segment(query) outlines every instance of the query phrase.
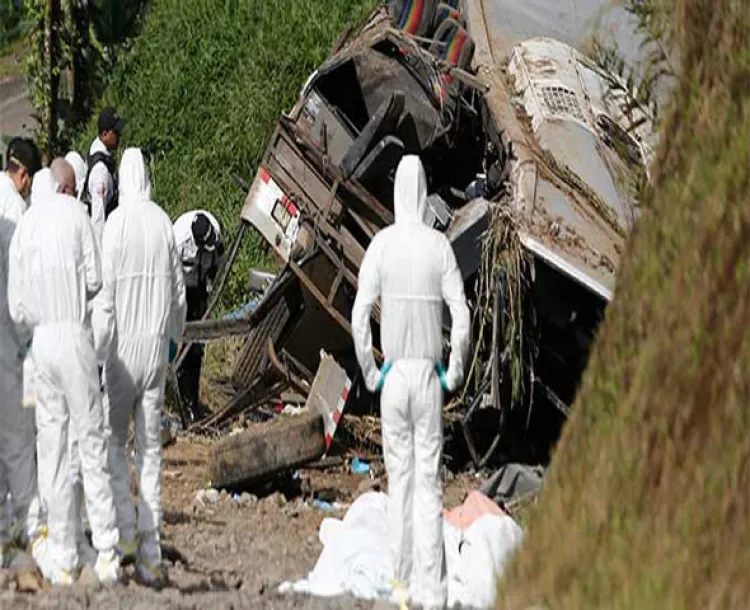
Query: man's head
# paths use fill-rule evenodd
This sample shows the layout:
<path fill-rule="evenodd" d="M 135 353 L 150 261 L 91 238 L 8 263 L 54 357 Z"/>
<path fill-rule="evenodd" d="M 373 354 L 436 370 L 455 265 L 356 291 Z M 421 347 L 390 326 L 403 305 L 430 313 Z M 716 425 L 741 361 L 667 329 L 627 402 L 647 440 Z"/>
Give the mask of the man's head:
<path fill-rule="evenodd" d="M 33 176 L 41 167 L 41 155 L 38 149 L 32 140 L 24 138 L 18 137 L 12 139 L 7 148 L 6 153 L 6 170 L 13 181 L 19 193 L 23 198 L 27 198 L 30 194 Z"/>
<path fill-rule="evenodd" d="M 106 107 L 101 112 L 98 119 L 98 134 L 99 138 L 109 151 L 113 151 L 118 148 L 121 135 L 125 125 L 125 121 L 119 115 L 114 107 Z"/>
<path fill-rule="evenodd" d="M 76 178 L 74 168 L 64 158 L 58 157 L 52 161 L 50 167 L 57 185 L 57 192 L 68 195 L 72 197 L 76 197 Z"/>
<path fill-rule="evenodd" d="M 193 219 L 191 227 L 194 240 L 197 246 L 209 251 L 214 250 L 217 240 L 217 235 L 211 222 L 206 214 L 198 212 Z"/>

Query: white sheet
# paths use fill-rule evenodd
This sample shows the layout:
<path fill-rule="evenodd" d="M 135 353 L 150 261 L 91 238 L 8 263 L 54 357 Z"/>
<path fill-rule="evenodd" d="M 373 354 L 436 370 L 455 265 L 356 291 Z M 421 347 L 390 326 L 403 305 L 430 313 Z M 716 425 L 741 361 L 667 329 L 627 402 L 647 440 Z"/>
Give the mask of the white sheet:
<path fill-rule="evenodd" d="M 353 503 L 343 520 L 328 518 L 323 520 L 319 535 L 324 548 L 314 568 L 307 578 L 293 583 L 282 583 L 279 592 L 295 592 L 325 597 L 347 595 L 365 599 L 388 599 L 391 593 L 390 583 L 393 575 L 388 546 L 387 517 L 388 500 L 386 494 L 371 492 L 362 495 Z M 486 515 L 477 520 L 463 532 L 444 521 L 444 528 L 448 582 L 449 606 L 461 605 L 472 608 L 490 608 L 494 606 L 497 582 L 513 552 L 522 541 L 523 532 L 510 516 Z"/>

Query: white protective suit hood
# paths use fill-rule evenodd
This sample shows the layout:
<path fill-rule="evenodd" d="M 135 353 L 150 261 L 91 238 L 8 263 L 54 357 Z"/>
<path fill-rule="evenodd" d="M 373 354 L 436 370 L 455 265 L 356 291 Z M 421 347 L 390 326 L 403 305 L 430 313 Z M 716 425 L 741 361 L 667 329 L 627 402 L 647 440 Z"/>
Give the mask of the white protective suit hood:
<path fill-rule="evenodd" d="M 33 178 L 31 193 L 31 203 L 36 204 L 57 194 L 58 185 L 50 168 L 43 168 L 36 173 Z"/>
<path fill-rule="evenodd" d="M 124 205 L 151 200 L 151 187 L 149 178 L 141 151 L 137 148 L 129 148 L 124 151 L 120 165 L 118 176 L 119 198 L 119 204 Z"/>
<path fill-rule="evenodd" d="M 65 159 L 72 167 L 75 173 L 76 185 L 76 192 L 77 198 L 80 202 L 85 186 L 85 182 L 88 169 L 85 161 L 79 153 L 75 151 L 70 151 L 65 155 Z"/>
<path fill-rule="evenodd" d="M 396 224 L 419 222 L 424 222 L 427 194 L 427 182 L 425 172 L 420 159 L 414 155 L 407 155 L 402 158 L 397 169 L 394 186 L 394 215 Z"/>

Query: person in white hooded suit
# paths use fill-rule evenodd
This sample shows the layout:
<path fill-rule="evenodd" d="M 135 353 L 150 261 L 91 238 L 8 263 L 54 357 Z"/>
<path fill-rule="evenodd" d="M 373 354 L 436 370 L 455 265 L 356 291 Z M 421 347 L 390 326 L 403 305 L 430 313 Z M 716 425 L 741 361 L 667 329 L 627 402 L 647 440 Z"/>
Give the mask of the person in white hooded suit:
<path fill-rule="evenodd" d="M 99 551 L 94 569 L 101 582 L 113 582 L 119 580 L 120 568 L 115 549 L 118 538 L 115 512 L 107 467 L 107 445 L 97 371 L 97 365 L 88 313 L 88 303 L 101 288 L 100 259 L 91 224 L 84 210 L 74 198 L 56 192 L 56 183 L 46 169 L 44 174 L 35 180 L 31 206 L 18 224 L 10 245 L 8 290 L 9 310 L 19 336 L 32 337 L 31 348 L 35 372 L 33 385 L 36 398 L 37 455 L 39 492 L 47 514 L 48 537 L 40 536 L 32 543 L 32 553 L 44 575 L 52 584 L 71 585 L 78 565 L 75 531 L 75 512 L 70 473 L 69 435 L 72 427 L 79 439 L 85 498 L 95 548 Z"/>
<path fill-rule="evenodd" d="M 162 577 L 159 532 L 161 521 L 161 412 L 171 342 L 177 343 L 182 335 L 186 310 L 183 274 L 170 219 L 160 207 L 151 201 L 149 180 L 140 149 L 131 148 L 124 152 L 119 171 L 119 206 L 109 217 L 104 230 L 102 251 L 104 284 L 94 306 L 94 325 L 100 360 L 105 362 L 105 385 L 111 432 L 109 459 L 120 534 L 120 550 L 125 555 L 136 554 L 136 576 L 146 585 L 160 584 Z M 134 419 L 139 500 L 137 518 L 131 495 L 126 449 L 130 417 Z"/>
<path fill-rule="evenodd" d="M 470 317 L 464 294 L 462 278 L 448 238 L 424 224 L 427 190 L 425 173 L 419 157 L 409 155 L 402 159 L 396 172 L 394 196 L 395 224 L 379 232 L 368 247 L 360 269 L 357 295 L 352 312 L 352 327 L 356 353 L 368 391 L 381 390 L 381 414 L 384 456 L 389 479 L 389 539 L 395 574 L 394 594 L 398 601 L 405 601 L 410 591 L 415 602 L 431 608 L 446 606 L 447 590 L 442 525 L 442 491 L 440 475 L 443 436 L 442 425 L 443 390 L 455 391 L 462 381 L 469 345 Z M 381 303 L 381 336 L 384 364 L 379 370 L 373 355 L 370 315 L 377 298 Z M 452 322 L 450 360 L 446 371 L 442 364 L 442 335 L 444 302 L 448 305 Z"/>
<path fill-rule="evenodd" d="M 22 408 L 22 364 L 29 337 L 19 337 L 10 314 L 8 288 L 8 257 L 12 237 L 27 207 L 25 199 L 31 191 L 33 177 L 39 166 L 38 151 L 32 143 L 16 137 L 8 147 L 6 154 L 6 171 L 0 171 L 0 568 L 4 562 L 4 551 L 11 534 L 7 517 L 8 512 L 12 513 L 13 525 L 19 527 L 22 539 L 35 533 L 28 529 L 27 519 L 36 488 L 36 478 L 33 412 Z M 10 511 L 6 508 L 9 493 L 11 497 Z"/>

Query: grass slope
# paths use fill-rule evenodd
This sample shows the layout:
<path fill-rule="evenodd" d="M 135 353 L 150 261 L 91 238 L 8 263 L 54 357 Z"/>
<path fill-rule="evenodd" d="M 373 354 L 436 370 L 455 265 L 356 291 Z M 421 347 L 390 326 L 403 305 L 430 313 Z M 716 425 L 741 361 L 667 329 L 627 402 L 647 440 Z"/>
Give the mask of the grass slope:
<path fill-rule="evenodd" d="M 673 29 L 683 75 L 667 117 L 650 206 L 634 234 L 620 277 L 616 297 L 608 311 L 571 419 L 561 440 L 539 505 L 530 519 L 528 540 L 506 576 L 500 608 L 593 608 L 624 609 L 745 608 L 750 598 L 750 375 L 750 332 L 750 116 L 750 13 L 745 2 L 730 0 L 656 0 L 649 3 L 664 11 Z"/>
<path fill-rule="evenodd" d="M 229 177 L 232 171 L 249 181 L 253 177 L 271 131 L 281 111 L 289 108 L 309 73 L 324 59 L 340 30 L 373 3 L 367 0 L 153 0 L 143 31 L 130 54 L 121 60 L 99 107 L 113 103 L 128 121 L 122 146 L 138 146 L 149 151 L 154 157 L 153 175 L 154 199 L 175 219 L 180 213 L 197 208 L 210 209 L 218 218 L 228 240 L 237 230 L 244 195 Z M 246 272 L 250 266 L 264 261 L 253 231 L 250 239 L 246 239 L 223 297 L 223 309 L 237 305 L 245 298 Z M 86 133 L 79 136 L 76 148 L 84 153 L 95 134 L 95 116 Z"/>

